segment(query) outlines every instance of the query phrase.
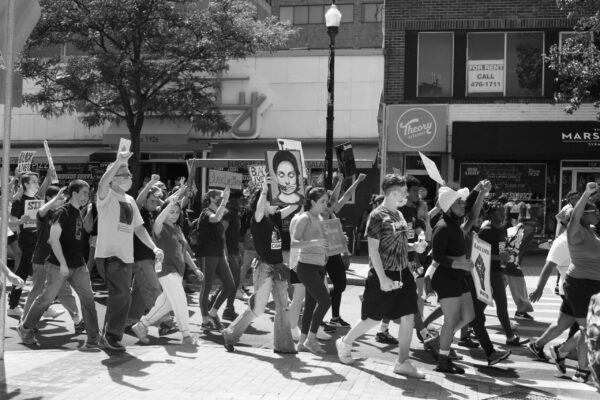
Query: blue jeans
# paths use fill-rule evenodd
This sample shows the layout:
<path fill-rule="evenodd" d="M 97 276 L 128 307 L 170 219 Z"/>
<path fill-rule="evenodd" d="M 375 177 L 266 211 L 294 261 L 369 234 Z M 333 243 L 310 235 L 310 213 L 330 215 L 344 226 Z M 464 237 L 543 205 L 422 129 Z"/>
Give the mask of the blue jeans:
<path fill-rule="evenodd" d="M 294 343 L 291 335 L 287 293 L 288 285 L 287 280 L 278 280 L 274 278 L 273 265 L 262 262 L 258 262 L 253 274 L 254 286 L 254 293 L 250 298 L 248 302 L 248 307 L 229 327 L 224 330 L 224 336 L 227 343 L 236 343 L 250 325 L 254 319 L 263 314 L 272 292 L 275 303 L 276 311 L 274 322 L 274 349 L 278 351 L 287 352 L 291 352 L 295 351 Z"/>
<path fill-rule="evenodd" d="M 129 311 L 131 300 L 131 288 L 133 264 L 125 263 L 117 257 L 111 257 L 107 258 L 97 258 L 96 263 L 99 274 L 104 278 L 107 285 L 108 292 L 105 321 L 103 331 L 105 335 L 109 334 L 119 340 L 122 338 L 124 331 Z"/>
<path fill-rule="evenodd" d="M 140 260 L 133 263 L 133 288 L 131 296 L 131 303 L 127 320 L 128 325 L 138 322 L 146 310 L 150 310 L 154 305 L 162 290 L 156 273 L 154 269 L 155 260 Z"/>
<path fill-rule="evenodd" d="M 54 300 L 61 289 L 65 281 L 68 281 L 79 297 L 81 304 L 82 312 L 85 323 L 88 340 L 95 341 L 98 339 L 99 328 L 97 314 L 95 307 L 94 297 L 91 285 L 89 273 L 85 265 L 77 268 L 69 268 L 69 272 L 67 276 L 63 276 L 60 272 L 60 267 L 47 262 L 44 265 L 46 278 L 44 288 L 42 292 L 33 302 L 29 311 L 23 320 L 23 326 L 27 328 L 34 328 L 37 324 L 48 307 Z"/>

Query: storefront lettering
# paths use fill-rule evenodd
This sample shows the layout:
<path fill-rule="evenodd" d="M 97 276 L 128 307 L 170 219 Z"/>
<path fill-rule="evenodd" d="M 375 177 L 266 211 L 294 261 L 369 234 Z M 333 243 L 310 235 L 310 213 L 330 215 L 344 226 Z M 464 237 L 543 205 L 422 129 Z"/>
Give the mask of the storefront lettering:
<path fill-rule="evenodd" d="M 246 92 L 239 92 L 238 96 L 239 100 L 238 104 L 220 104 L 219 107 L 222 110 L 229 110 L 242 111 L 242 113 L 236 117 L 232 124 L 231 131 L 232 136 L 236 139 L 252 139 L 258 137 L 259 132 L 257 128 L 258 124 L 258 111 L 260 107 L 266 99 L 266 96 L 252 91 L 251 96 L 250 103 L 246 104 Z M 248 120 L 249 122 L 248 128 L 243 129 L 242 127 Z"/>
<path fill-rule="evenodd" d="M 579 132 L 574 133 L 570 132 L 571 133 L 566 133 L 562 132 L 561 135 L 563 142 L 576 141 L 596 141 L 600 140 L 600 132 L 585 132 L 577 133 Z"/>
<path fill-rule="evenodd" d="M 426 134 L 430 135 L 432 134 L 431 130 L 434 123 L 430 122 L 421 124 L 418 123 L 420 122 L 418 118 L 416 118 L 409 121 L 405 124 L 400 124 L 400 129 L 404 129 L 404 136 L 407 137 L 412 138 Z"/>
<path fill-rule="evenodd" d="M 404 112 L 398 119 L 396 133 L 400 142 L 406 146 L 413 149 L 420 149 L 428 145 L 435 137 L 437 129 L 436 121 L 434 117 L 428 110 L 421 108 L 411 108 Z"/>

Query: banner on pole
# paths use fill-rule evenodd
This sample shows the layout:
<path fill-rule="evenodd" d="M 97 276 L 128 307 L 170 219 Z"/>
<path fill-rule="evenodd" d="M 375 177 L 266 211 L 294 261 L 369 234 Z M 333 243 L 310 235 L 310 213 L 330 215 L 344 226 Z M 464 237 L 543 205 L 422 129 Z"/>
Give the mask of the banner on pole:
<path fill-rule="evenodd" d="M 491 306 L 492 304 L 492 292 L 490 280 L 491 264 L 491 245 L 488 243 L 480 239 L 477 234 L 473 233 L 473 238 L 471 254 L 471 260 L 475 266 L 471 271 L 478 299 L 483 302 Z"/>
<path fill-rule="evenodd" d="M 51 180 L 52 184 L 58 184 L 59 180 L 55 169 L 52 157 L 48 144 L 47 140 L 44 140 L 44 146 L 49 166 L 49 172 L 51 175 Z"/>
<path fill-rule="evenodd" d="M 18 158 L 18 164 L 17 168 L 20 174 L 21 173 L 30 172 L 31 170 L 31 164 L 36 151 L 21 151 Z"/>
<path fill-rule="evenodd" d="M 324 238 L 328 241 L 328 246 L 326 250 L 326 256 L 331 256 L 344 253 L 348 253 L 347 241 L 339 218 L 334 219 L 319 221 L 319 226 Z"/>
<path fill-rule="evenodd" d="M 335 147 L 336 155 L 340 169 L 346 178 L 350 177 L 355 175 L 356 171 L 356 165 L 351 142 L 347 142 L 342 144 Z"/>

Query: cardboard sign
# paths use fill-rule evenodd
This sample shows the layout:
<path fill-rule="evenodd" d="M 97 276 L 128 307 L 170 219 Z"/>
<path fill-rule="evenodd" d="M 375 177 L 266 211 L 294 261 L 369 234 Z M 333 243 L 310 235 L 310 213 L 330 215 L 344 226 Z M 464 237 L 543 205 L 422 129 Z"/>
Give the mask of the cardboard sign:
<path fill-rule="evenodd" d="M 468 93 L 504 93 L 504 71 L 505 67 L 503 58 L 499 60 L 467 60 L 468 89 Z"/>
<path fill-rule="evenodd" d="M 492 292 L 490 280 L 491 264 L 491 245 L 488 243 L 482 240 L 475 234 L 473 234 L 471 257 L 474 267 L 471 271 L 478 299 L 483 302 L 489 305 L 492 305 Z"/>
<path fill-rule="evenodd" d="M 434 161 L 433 161 L 423 154 L 424 153 L 419 152 L 419 154 L 427 172 L 430 178 L 432 179 L 441 185 L 445 185 L 445 182 L 441 176 L 441 175 Z"/>
<path fill-rule="evenodd" d="M 18 166 L 17 166 L 19 173 L 30 172 L 31 170 L 31 164 L 36 151 L 21 151 L 18 158 Z"/>
<path fill-rule="evenodd" d="M 261 164 L 255 165 L 249 165 L 248 168 L 250 179 L 253 185 L 260 187 L 264 182 L 267 175 L 267 171 L 266 166 Z"/>
<path fill-rule="evenodd" d="M 341 170 L 345 177 L 350 177 L 356 174 L 356 165 L 355 161 L 351 142 L 346 142 L 346 143 L 336 146 L 335 149 L 338 162 Z"/>
<path fill-rule="evenodd" d="M 285 150 L 298 151 L 300 154 L 300 166 L 303 176 L 303 178 L 308 179 L 308 173 L 302 148 L 302 143 L 299 141 L 284 139 L 277 139 L 278 146 L 280 150 Z"/>
<path fill-rule="evenodd" d="M 131 142 L 132 141 L 124 138 L 120 138 L 119 146 L 118 148 L 118 152 L 130 152 Z"/>
<path fill-rule="evenodd" d="M 324 237 L 328 242 L 328 246 L 326 250 L 326 255 L 331 256 L 348 252 L 347 241 L 340 220 L 337 218 L 334 219 L 319 221 L 319 226 Z"/>
<path fill-rule="evenodd" d="M 299 151 L 291 150 L 281 150 L 277 151 L 266 151 L 267 168 L 271 179 L 270 201 L 271 205 L 289 205 L 304 204 L 305 200 L 304 191 L 304 184 L 301 171 L 301 155 Z"/>
<path fill-rule="evenodd" d="M 187 182 L 188 180 L 190 190 L 194 193 L 196 193 L 198 189 L 197 190 L 196 179 L 196 163 L 192 160 L 187 160 L 186 163 L 187 163 L 188 173 L 188 177 Z"/>
<path fill-rule="evenodd" d="M 208 178 L 209 187 L 222 188 L 228 187 L 231 189 L 235 189 L 242 190 L 243 178 L 242 174 L 225 171 L 213 170 L 209 170 L 209 180 Z"/>
<path fill-rule="evenodd" d="M 23 224 L 23 228 L 36 228 L 36 224 L 37 212 L 44 204 L 44 200 L 25 200 L 24 207 L 24 215 L 29 218 L 29 222 Z"/>
<path fill-rule="evenodd" d="M 49 166 L 49 170 L 51 174 L 51 180 L 52 184 L 58 184 L 59 182 L 58 176 L 57 176 L 54 165 L 50 150 L 48 144 L 47 140 L 44 140 L 44 146 Z"/>

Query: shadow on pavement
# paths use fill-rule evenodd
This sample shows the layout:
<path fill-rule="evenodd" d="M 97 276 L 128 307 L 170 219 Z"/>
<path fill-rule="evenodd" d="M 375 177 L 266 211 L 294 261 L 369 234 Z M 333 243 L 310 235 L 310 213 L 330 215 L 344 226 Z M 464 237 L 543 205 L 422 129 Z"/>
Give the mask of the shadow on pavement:
<path fill-rule="evenodd" d="M 22 392 L 21 388 L 15 388 L 13 391 L 9 392 L 6 376 L 6 368 L 4 360 L 0 360 L 0 399 L 4 400 L 8 400 L 16 398 L 21 396 L 25 396 L 29 400 L 41 400 L 44 398 L 41 396 L 28 396 L 26 393 Z"/>
<path fill-rule="evenodd" d="M 124 380 L 128 377 L 141 377 L 146 376 L 149 374 L 143 370 L 151 365 L 160 363 L 173 364 L 175 363 L 170 359 L 163 361 L 143 361 L 128 353 L 122 353 L 118 354 L 110 353 L 106 353 L 109 357 L 100 363 L 105 366 L 109 375 L 113 382 L 143 392 L 152 390 L 151 389 L 138 386 Z M 120 368 L 121 364 L 129 363 L 128 364 L 127 368 Z"/>

